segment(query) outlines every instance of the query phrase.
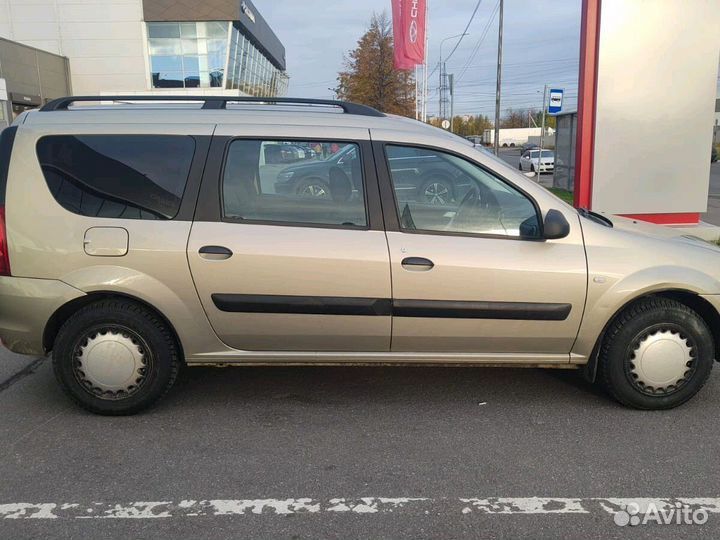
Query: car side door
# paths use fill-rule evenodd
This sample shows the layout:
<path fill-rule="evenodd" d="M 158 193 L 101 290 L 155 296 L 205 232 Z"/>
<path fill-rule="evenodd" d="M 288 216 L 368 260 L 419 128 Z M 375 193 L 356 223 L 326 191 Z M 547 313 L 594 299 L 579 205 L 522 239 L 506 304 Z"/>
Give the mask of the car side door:
<path fill-rule="evenodd" d="M 388 351 L 390 346 L 390 267 L 368 130 L 357 128 L 332 129 L 304 126 L 218 125 L 212 143 L 188 245 L 188 258 L 196 289 L 215 332 L 226 345 L 236 349 L 254 351 Z M 346 162 L 346 170 L 336 165 L 331 155 L 320 155 L 294 163 L 280 163 L 284 145 L 313 143 L 336 147 L 336 153 L 351 146 L 357 163 Z M 305 189 L 311 184 L 318 189 Z"/>
<path fill-rule="evenodd" d="M 393 314 L 392 350 L 399 352 L 462 352 L 507 355 L 522 361 L 522 355 L 545 355 L 548 361 L 567 361 L 581 321 L 587 284 L 586 262 L 579 219 L 569 213 L 570 235 L 557 241 L 542 238 L 542 210 L 534 198 L 505 178 L 463 154 L 436 147 L 376 141 L 374 148 L 378 163 L 392 270 Z M 440 206 L 404 200 L 396 195 L 392 162 L 398 148 L 405 155 L 410 148 L 419 156 L 430 156 L 459 171 L 471 185 L 464 195 Z M 374 140 L 382 134 L 373 132 Z"/>

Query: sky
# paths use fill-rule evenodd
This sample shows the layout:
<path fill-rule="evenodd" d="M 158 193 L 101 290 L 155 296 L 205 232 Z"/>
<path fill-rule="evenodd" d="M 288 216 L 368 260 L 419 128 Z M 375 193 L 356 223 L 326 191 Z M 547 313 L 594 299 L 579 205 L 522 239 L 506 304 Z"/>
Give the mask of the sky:
<path fill-rule="evenodd" d="M 544 84 L 564 89 L 566 98 L 563 108 L 567 110 L 576 108 L 579 55 L 581 0 L 504 0 L 502 108 L 541 108 Z M 256 0 L 255 4 L 286 47 L 287 68 L 290 79 L 288 95 L 294 97 L 332 98 L 338 72 L 342 69 L 343 55 L 354 48 L 367 28 L 372 12 L 390 11 L 390 0 L 348 0 L 333 2 L 325 0 Z M 495 10 L 499 0 L 481 0 L 479 9 L 464 38 L 447 63 L 447 72 L 456 75 L 455 114 L 494 114 L 497 56 L 498 17 Z M 438 65 L 441 39 L 462 33 L 478 0 L 429 0 L 428 39 L 428 63 L 432 76 L 429 83 L 429 115 L 438 112 Z M 443 56 L 447 57 L 458 39 L 449 39 L 443 44 Z"/>

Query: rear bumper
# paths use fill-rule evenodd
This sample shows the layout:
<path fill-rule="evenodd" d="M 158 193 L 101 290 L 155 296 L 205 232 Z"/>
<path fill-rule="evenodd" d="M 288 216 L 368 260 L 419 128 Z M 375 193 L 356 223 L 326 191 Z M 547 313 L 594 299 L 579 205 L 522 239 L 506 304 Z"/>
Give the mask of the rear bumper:
<path fill-rule="evenodd" d="M 66 303 L 76 298 L 83 297 L 85 293 L 60 281 L 54 280 L 10 277 L 0 277 L 0 340 L 10 350 L 18 354 L 44 355 L 43 335 L 47 322 L 56 310 Z"/>

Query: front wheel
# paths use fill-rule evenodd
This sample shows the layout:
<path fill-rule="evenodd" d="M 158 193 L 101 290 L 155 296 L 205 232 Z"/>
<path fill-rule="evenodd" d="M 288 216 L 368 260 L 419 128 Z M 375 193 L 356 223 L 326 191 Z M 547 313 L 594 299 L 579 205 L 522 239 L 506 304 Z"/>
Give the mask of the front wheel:
<path fill-rule="evenodd" d="M 697 394 L 709 377 L 714 360 L 714 344 L 710 330 L 702 318 L 694 311 L 685 305 L 670 299 L 658 297 L 650 297 L 636 302 L 620 314 L 607 330 L 599 355 L 599 379 L 612 396 L 625 405 L 640 409 L 668 409 L 681 405 Z"/>
<path fill-rule="evenodd" d="M 150 310 L 132 301 L 123 299 L 109 299 L 93 303 L 81 309 L 69 318 L 61 328 L 54 345 L 53 364 L 56 377 L 64 391 L 75 403 L 92 412 L 105 415 L 127 415 L 136 413 L 153 405 L 169 391 L 175 381 L 180 363 L 178 345 L 166 324 Z"/>

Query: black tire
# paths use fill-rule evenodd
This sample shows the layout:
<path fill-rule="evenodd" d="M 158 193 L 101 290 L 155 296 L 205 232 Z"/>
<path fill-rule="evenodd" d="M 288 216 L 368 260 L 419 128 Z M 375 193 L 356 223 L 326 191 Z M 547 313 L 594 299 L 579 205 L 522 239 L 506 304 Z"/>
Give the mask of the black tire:
<path fill-rule="evenodd" d="M 522 165 L 520 162 L 518 165 L 519 170 L 523 171 L 522 170 Z"/>
<path fill-rule="evenodd" d="M 530 172 L 534 173 L 536 172 L 535 168 L 533 164 L 531 164 L 530 171 Z"/>
<path fill-rule="evenodd" d="M 608 328 L 600 349 L 598 361 L 598 380 L 615 399 L 626 406 L 647 410 L 669 409 L 681 405 L 696 395 L 706 382 L 712 369 L 715 355 L 713 338 L 708 326 L 698 314 L 687 306 L 671 299 L 659 297 L 649 297 L 635 302 L 618 315 Z M 635 347 L 646 337 L 660 331 L 668 331 L 681 337 L 691 349 L 692 360 L 687 364 L 686 378 L 679 384 L 661 390 L 644 387 L 635 380 L 636 376 L 631 373 Z"/>
<path fill-rule="evenodd" d="M 94 413 L 104 415 L 131 415 L 148 408 L 164 397 L 174 384 L 181 363 L 178 345 L 167 325 L 154 313 L 138 303 L 124 299 L 106 299 L 87 305 L 70 317 L 60 329 L 53 350 L 53 364 L 55 376 L 66 394 L 78 405 Z M 91 389 L 89 382 L 81 383 L 82 374 L 78 354 L 89 338 L 105 335 L 109 332 L 121 332 L 124 336 L 130 336 L 140 344 L 146 368 L 142 368 L 142 378 L 130 392 L 116 394 L 109 398 L 107 391 L 101 398 L 99 389 Z"/>
<path fill-rule="evenodd" d="M 331 197 L 330 188 L 328 183 L 318 178 L 307 178 L 302 180 L 301 180 L 296 184 L 295 191 L 298 196 L 322 199 L 330 199 Z"/>

